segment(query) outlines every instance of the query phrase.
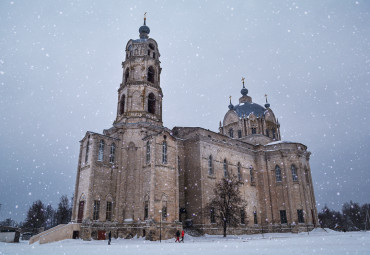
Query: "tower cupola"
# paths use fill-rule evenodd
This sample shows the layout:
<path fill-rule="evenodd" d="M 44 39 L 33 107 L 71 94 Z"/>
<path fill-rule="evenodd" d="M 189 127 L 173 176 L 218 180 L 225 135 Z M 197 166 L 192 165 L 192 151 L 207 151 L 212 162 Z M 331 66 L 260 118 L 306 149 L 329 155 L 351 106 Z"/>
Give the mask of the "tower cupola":
<path fill-rule="evenodd" d="M 150 33 L 150 29 L 146 24 L 146 13 L 145 11 L 144 18 L 144 22 L 143 27 L 142 25 L 139 29 L 140 37 L 140 39 L 147 39 L 149 38 L 148 34 Z"/>

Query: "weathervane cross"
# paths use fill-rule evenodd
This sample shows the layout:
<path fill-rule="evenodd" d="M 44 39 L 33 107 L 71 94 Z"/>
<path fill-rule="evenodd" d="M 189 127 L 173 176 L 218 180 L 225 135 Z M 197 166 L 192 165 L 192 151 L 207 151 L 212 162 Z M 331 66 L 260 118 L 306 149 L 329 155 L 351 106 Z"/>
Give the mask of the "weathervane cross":
<path fill-rule="evenodd" d="M 244 87 L 244 82 L 245 78 L 243 76 L 241 80 L 243 84 Z"/>
<path fill-rule="evenodd" d="M 231 105 L 231 100 L 232 96 L 230 94 L 229 99 L 230 99 L 230 103 Z"/>
<path fill-rule="evenodd" d="M 266 99 L 266 104 L 267 102 L 267 94 L 264 95 Z"/>

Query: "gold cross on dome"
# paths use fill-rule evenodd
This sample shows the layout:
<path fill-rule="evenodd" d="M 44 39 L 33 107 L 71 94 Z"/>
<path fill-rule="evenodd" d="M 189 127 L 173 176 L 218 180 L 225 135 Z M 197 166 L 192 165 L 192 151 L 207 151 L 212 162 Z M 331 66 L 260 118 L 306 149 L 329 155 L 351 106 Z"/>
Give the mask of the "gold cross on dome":
<path fill-rule="evenodd" d="M 245 78 L 243 76 L 241 80 L 244 86 L 244 82 Z"/>
<path fill-rule="evenodd" d="M 266 104 L 267 102 L 267 94 L 264 95 L 266 99 Z"/>
<path fill-rule="evenodd" d="M 230 94 L 229 99 L 230 99 L 230 103 L 231 105 L 231 100 L 232 96 Z"/>
<path fill-rule="evenodd" d="M 144 19 L 146 19 L 146 16 L 147 12 L 145 12 L 144 15 Z"/>

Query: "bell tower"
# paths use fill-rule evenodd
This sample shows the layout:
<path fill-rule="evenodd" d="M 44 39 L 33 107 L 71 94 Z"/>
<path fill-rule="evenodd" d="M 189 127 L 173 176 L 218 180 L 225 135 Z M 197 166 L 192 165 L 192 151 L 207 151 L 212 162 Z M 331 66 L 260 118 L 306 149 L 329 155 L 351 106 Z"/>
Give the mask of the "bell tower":
<path fill-rule="evenodd" d="M 161 126 L 163 125 L 162 118 L 162 102 L 163 94 L 160 85 L 160 76 L 161 70 L 159 58 L 160 56 L 157 43 L 154 39 L 149 38 L 150 29 L 146 24 L 146 18 L 144 14 L 144 24 L 139 29 L 140 38 L 135 40 L 131 39 L 127 43 L 125 51 L 126 52 L 125 61 L 122 62 L 123 74 L 122 82 L 118 91 L 117 115 L 114 124 L 117 125 L 128 123 L 148 123 Z"/>

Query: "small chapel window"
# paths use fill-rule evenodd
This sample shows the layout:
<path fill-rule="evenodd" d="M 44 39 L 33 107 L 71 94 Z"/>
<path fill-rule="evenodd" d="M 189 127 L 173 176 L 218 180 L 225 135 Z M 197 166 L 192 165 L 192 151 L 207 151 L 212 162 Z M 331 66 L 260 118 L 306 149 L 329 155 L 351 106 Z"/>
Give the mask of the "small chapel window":
<path fill-rule="evenodd" d="M 279 166 L 277 165 L 276 164 L 275 170 L 276 182 L 282 182 L 281 170 Z"/>
<path fill-rule="evenodd" d="M 103 140 L 100 140 L 99 147 L 98 157 L 98 161 L 103 161 L 104 149 L 104 145 L 105 145 Z"/>
<path fill-rule="evenodd" d="M 150 93 L 148 97 L 148 112 L 152 114 L 155 114 L 155 109 L 156 101 L 155 97 L 153 93 Z"/>
<path fill-rule="evenodd" d="M 297 170 L 295 166 L 296 165 L 291 165 L 292 178 L 294 182 L 297 182 L 298 180 Z"/>
<path fill-rule="evenodd" d="M 147 78 L 148 81 L 154 83 L 154 78 L 155 74 L 154 69 L 151 65 L 148 69 Z"/>
<path fill-rule="evenodd" d="M 115 143 L 113 143 L 111 144 L 110 153 L 110 163 L 114 163 L 115 159 L 115 152 L 116 148 Z"/>
<path fill-rule="evenodd" d="M 150 143 L 151 142 L 147 141 L 146 146 L 146 163 L 148 164 L 150 163 L 151 155 Z"/>
<path fill-rule="evenodd" d="M 162 145 L 162 162 L 163 164 L 167 164 L 167 143 L 165 140 Z"/>
<path fill-rule="evenodd" d="M 213 175 L 214 174 L 213 167 L 213 158 L 211 154 L 208 159 L 208 173 L 209 175 Z"/>
<path fill-rule="evenodd" d="M 237 168 L 238 172 L 238 180 L 241 181 L 242 181 L 242 180 L 241 165 L 239 161 L 238 164 Z"/>

